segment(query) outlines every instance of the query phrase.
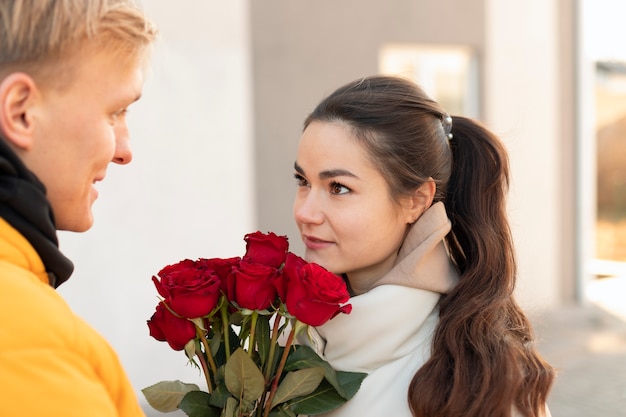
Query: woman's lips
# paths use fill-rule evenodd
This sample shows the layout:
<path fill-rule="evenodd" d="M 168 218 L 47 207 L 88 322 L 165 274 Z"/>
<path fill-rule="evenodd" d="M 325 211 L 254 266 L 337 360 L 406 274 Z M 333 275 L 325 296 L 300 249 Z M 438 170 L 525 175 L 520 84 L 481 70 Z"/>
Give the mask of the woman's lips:
<path fill-rule="evenodd" d="M 314 236 L 310 236 L 304 235 L 303 237 L 303 241 L 305 245 L 308 249 L 312 249 L 314 250 L 327 248 L 333 244 L 333 242 L 323 240 L 318 238 Z"/>

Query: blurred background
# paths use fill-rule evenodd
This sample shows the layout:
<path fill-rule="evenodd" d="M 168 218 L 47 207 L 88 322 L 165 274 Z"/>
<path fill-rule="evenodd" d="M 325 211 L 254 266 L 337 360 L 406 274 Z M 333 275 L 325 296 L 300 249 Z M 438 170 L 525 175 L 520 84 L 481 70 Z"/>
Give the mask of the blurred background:
<path fill-rule="evenodd" d="M 186 258 L 240 256 L 245 251 L 244 234 L 257 230 L 289 236 L 292 252 L 300 253 L 302 248 L 291 214 L 294 192 L 293 163 L 303 120 L 321 98 L 348 81 L 376 73 L 395 73 L 413 78 L 453 114 L 469 115 L 484 122 L 505 141 L 510 153 L 512 172 L 509 211 L 519 259 L 518 299 L 535 323 L 540 349 L 560 373 L 549 401 L 553 416 L 623 416 L 626 403 L 626 284 L 626 40 L 626 6 L 622 0 L 339 0 L 229 0 L 192 0 L 165 2 L 144 0 L 144 7 L 161 28 L 143 98 L 128 113 L 135 160 L 128 166 L 111 166 L 95 206 L 96 225 L 86 234 L 60 233 L 61 248 L 76 264 L 74 276 L 59 289 L 75 311 L 91 323 L 115 346 L 148 415 L 159 415 L 148 406 L 139 390 L 158 381 L 175 379 L 202 384 L 199 371 L 186 364 L 186 357 L 149 337 L 146 324 L 159 300 L 150 278 L 164 266 Z"/>

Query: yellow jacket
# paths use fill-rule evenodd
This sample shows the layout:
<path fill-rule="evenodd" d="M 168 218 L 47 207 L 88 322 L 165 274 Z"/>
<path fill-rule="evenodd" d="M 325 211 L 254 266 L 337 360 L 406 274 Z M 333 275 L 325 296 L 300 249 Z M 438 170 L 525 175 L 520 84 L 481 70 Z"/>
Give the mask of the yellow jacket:
<path fill-rule="evenodd" d="M 115 353 L 107 342 L 89 325 L 73 313 L 65 301 L 48 283 L 48 277 L 41 259 L 27 240 L 4 220 L 0 217 L 0 417 L 57 417 L 114 416 L 125 417 L 144 416 L 132 387 Z"/>

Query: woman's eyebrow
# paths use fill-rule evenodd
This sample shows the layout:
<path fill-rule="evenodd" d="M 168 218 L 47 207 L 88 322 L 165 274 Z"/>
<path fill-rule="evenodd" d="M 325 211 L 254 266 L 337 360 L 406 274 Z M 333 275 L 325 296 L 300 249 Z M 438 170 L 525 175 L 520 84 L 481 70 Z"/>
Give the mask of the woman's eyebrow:
<path fill-rule="evenodd" d="M 343 169 L 333 169 L 329 170 L 326 170 L 319 173 L 319 178 L 323 180 L 323 179 L 327 179 L 335 177 L 344 176 L 352 177 L 358 179 L 358 176 L 347 170 Z"/>
<path fill-rule="evenodd" d="M 318 177 L 322 180 L 342 176 L 346 176 L 355 178 L 359 178 L 358 176 L 347 170 L 343 169 L 331 169 L 329 170 L 325 170 L 319 173 Z M 294 162 L 294 167 L 295 171 L 304 176 L 305 174 L 303 168 L 296 162 Z"/>

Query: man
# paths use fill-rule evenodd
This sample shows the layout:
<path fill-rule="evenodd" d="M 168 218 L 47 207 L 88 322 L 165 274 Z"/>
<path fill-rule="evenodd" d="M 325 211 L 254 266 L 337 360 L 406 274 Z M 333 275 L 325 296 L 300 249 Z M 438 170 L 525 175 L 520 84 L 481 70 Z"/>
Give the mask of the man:
<path fill-rule="evenodd" d="M 75 315 L 54 289 L 69 278 L 74 266 L 58 249 L 56 230 L 85 231 L 93 225 L 92 206 L 98 194 L 93 184 L 103 180 L 109 163 L 128 164 L 132 157 L 125 117 L 127 108 L 140 97 L 150 48 L 156 36 L 156 28 L 130 0 L 0 0 L 0 412 L 0 416 L 143 416 L 133 389 L 111 346 L 91 327 Z"/>

